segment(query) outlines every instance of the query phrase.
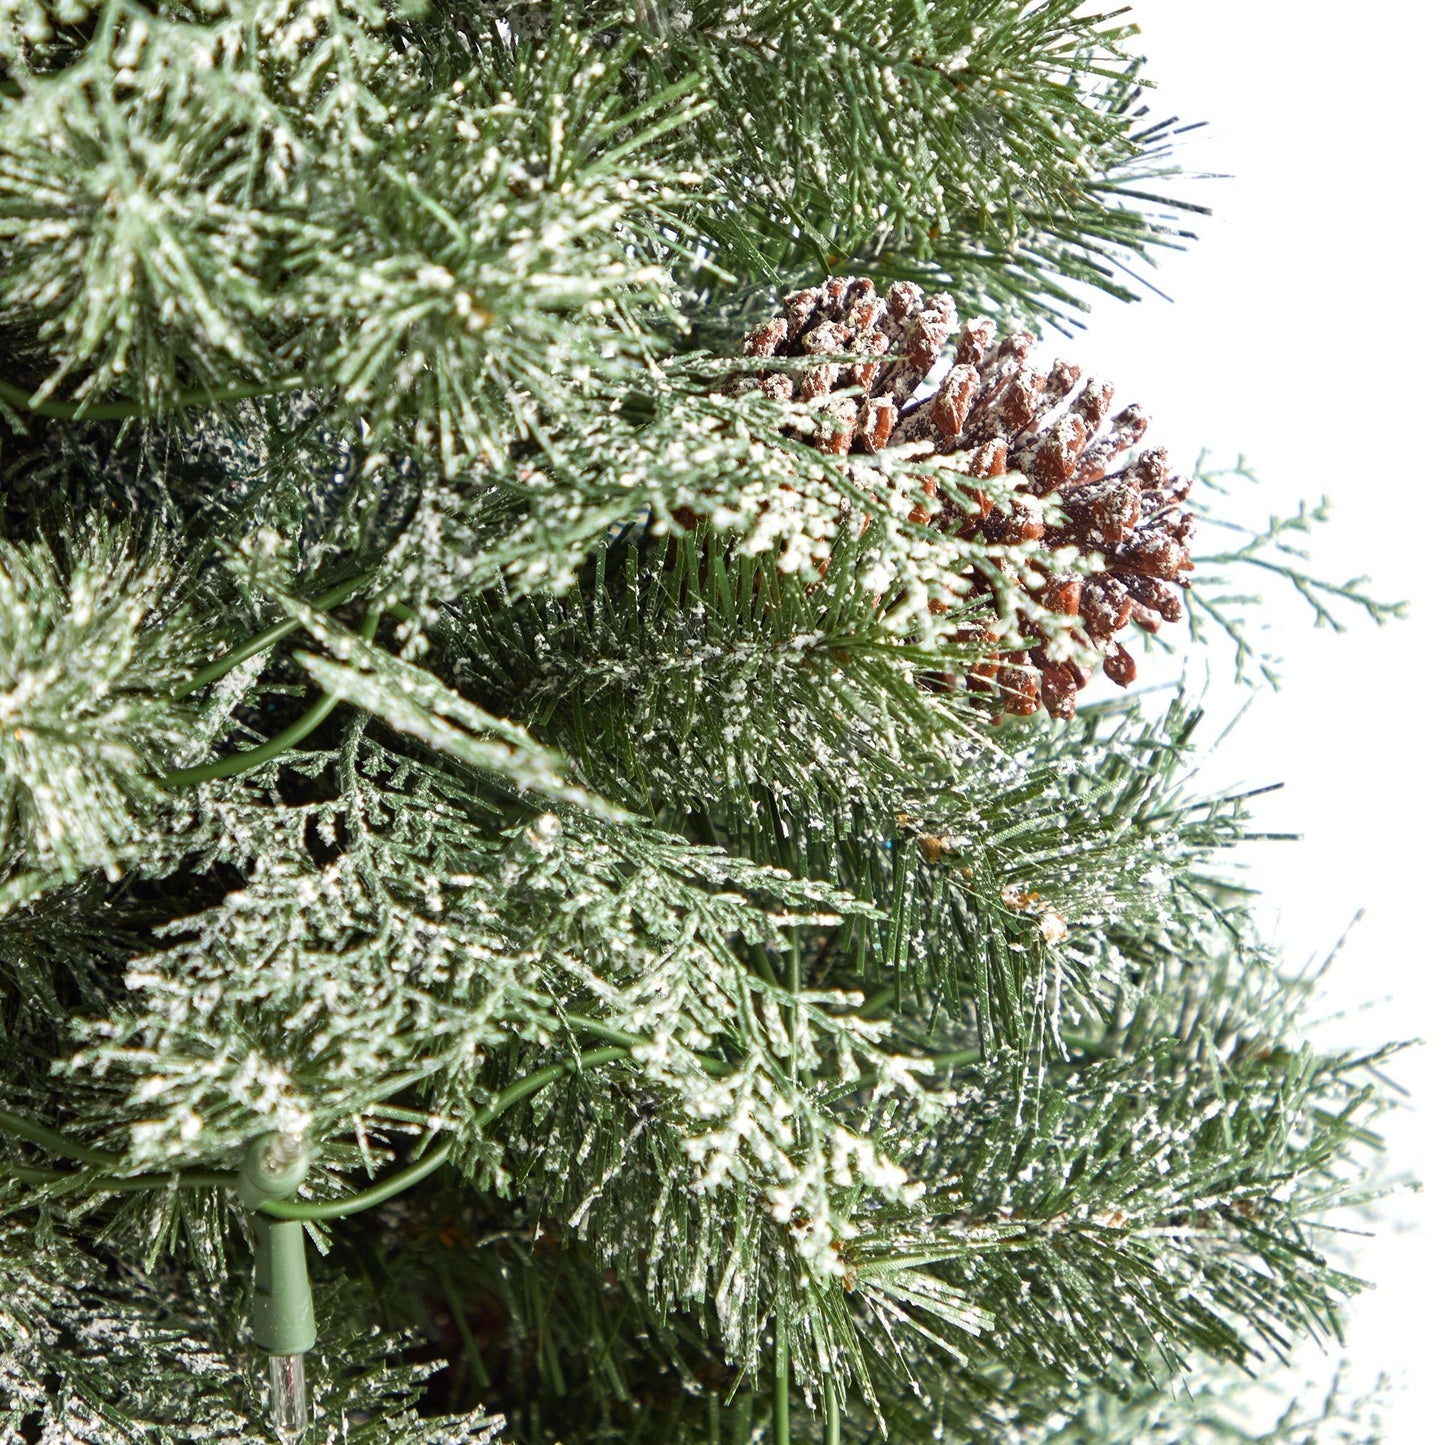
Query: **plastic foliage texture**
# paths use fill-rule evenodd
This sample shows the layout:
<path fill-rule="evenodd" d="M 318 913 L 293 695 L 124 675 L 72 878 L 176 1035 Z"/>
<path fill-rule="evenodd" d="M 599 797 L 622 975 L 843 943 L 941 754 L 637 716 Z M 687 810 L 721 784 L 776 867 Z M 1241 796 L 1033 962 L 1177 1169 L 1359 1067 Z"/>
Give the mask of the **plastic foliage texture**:
<path fill-rule="evenodd" d="M 949 581 L 1094 564 L 932 525 L 932 509 L 992 506 L 1015 481 L 972 477 L 918 445 L 840 458 L 817 447 L 821 408 L 744 391 L 736 339 L 793 282 L 847 273 L 920 280 L 971 309 L 1067 324 L 1093 289 L 1128 292 L 1135 263 L 1182 239 L 1187 207 L 1159 199 L 1172 125 L 1148 119 L 1123 22 L 1070 0 L 408 5 L 274 0 L 0 0 L 0 868 L 0 1433 L 22 1439 L 261 1441 L 265 1410 L 246 1320 L 254 1229 L 233 1188 L 243 1151 L 271 1130 L 302 1139 L 312 1167 L 299 1197 L 270 1204 L 306 1222 L 319 1328 L 309 1440 L 608 1445 L 631 1440 L 1115 1445 L 1134 1440 L 1373 1438 L 1342 1392 L 1250 1436 L 1231 1409 L 1240 1382 L 1337 1333 L 1354 1281 L 1330 1249 L 1339 1212 L 1370 1196 L 1386 1051 L 1318 1052 L 1308 1042 L 1309 985 L 1258 939 L 1230 849 L 1256 836 L 1246 793 L 1202 794 L 1193 778 L 1201 714 L 1182 698 L 1087 702 L 1070 722 L 1002 717 L 982 664 L 1039 623 L 1005 588 L 960 600 Z M 1331 620 L 1340 601 L 1386 616 L 1361 585 L 1320 581 L 1297 552 L 1305 513 L 1201 551 L 1188 616 L 1258 656 L 1246 577 L 1271 572 Z"/>

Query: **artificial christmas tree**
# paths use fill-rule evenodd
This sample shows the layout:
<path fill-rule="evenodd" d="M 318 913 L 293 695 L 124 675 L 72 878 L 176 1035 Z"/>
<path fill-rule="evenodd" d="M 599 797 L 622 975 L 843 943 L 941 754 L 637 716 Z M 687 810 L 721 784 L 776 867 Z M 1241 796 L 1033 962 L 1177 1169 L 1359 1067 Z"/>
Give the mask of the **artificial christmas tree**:
<path fill-rule="evenodd" d="M 1089 668 L 1133 677 L 1115 636 L 1128 616 L 1245 631 L 1161 455 L 1129 456 L 1143 425 L 1067 364 L 1027 371 L 1023 323 L 1069 325 L 1091 285 L 1122 293 L 1130 259 L 1177 240 L 1182 205 L 1156 199 L 1170 128 L 1147 120 L 1126 28 L 1069 0 L 572 5 L 0 0 L 0 760 L 0 1430 L 7 1441 L 746 1442 L 1236 1439 L 1220 1397 L 1306 1334 L 1333 1334 L 1352 1281 L 1321 1252 L 1319 1226 L 1365 1174 L 1375 1059 L 1312 1052 L 1297 1026 L 1306 990 L 1259 941 L 1219 855 L 1248 831 L 1243 797 L 1190 797 L 1184 783 L 1196 711 L 1077 698 Z"/>

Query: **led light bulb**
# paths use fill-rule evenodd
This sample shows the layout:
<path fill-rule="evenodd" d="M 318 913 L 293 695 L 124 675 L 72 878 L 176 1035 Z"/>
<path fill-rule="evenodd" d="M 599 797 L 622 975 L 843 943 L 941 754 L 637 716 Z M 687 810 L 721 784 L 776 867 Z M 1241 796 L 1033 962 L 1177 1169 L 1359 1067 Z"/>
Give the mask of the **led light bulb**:
<path fill-rule="evenodd" d="M 296 1445 L 305 1432 L 309 1421 L 309 1413 L 305 1375 L 305 1355 L 301 1353 L 269 1355 L 269 1405 L 272 1428 L 283 1445 Z"/>

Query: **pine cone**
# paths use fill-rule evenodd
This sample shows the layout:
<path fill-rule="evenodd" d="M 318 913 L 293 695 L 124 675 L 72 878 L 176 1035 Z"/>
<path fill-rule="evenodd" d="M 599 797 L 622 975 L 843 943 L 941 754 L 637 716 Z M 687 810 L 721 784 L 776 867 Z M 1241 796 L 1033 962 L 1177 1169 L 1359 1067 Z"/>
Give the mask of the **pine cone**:
<path fill-rule="evenodd" d="M 948 534 L 1000 543 L 1043 542 L 1032 566 L 1045 580 L 1028 589 L 1037 605 L 1073 622 L 1067 634 L 1102 651 L 1105 675 L 1124 687 L 1136 677 L 1135 661 L 1116 637 L 1130 622 L 1150 633 L 1182 616 L 1194 516 L 1183 504 L 1191 480 L 1171 474 L 1163 449 L 1147 450 L 1116 470 L 1110 466 L 1139 443 L 1148 421 L 1136 406 L 1108 415 L 1114 389 L 1060 360 L 1045 373 L 1026 363 L 1036 338 L 1024 331 L 996 338 L 993 322 L 977 318 L 959 328 L 955 304 L 948 295 L 927 295 L 914 283 L 897 282 L 882 296 L 868 280 L 837 277 L 784 298 L 785 313 L 758 327 L 743 344 L 750 358 L 849 355 L 858 361 L 822 363 L 813 370 L 752 374 L 743 382 L 778 400 L 817 400 L 851 388 L 824 405 L 825 423 L 810 440 L 830 454 L 875 453 L 898 442 L 928 442 L 936 454 L 959 453 L 966 474 L 982 479 L 1018 474 L 1015 492 L 1005 505 L 981 490 L 967 509 L 947 497 L 930 520 Z M 1089 672 L 1075 660 L 1051 657 L 1038 622 L 1023 617 L 1019 630 L 1040 640 L 1035 647 L 994 656 L 973 670 L 970 685 L 998 688 L 1009 713 L 1028 716 L 1042 704 L 1054 717 L 1070 717 Z M 1066 547 L 1100 555 L 1102 571 L 1048 570 L 1049 553 Z M 955 361 L 931 396 L 917 401 L 915 393 L 952 343 Z M 959 579 L 959 596 L 993 595 L 992 583 L 977 573 Z M 1062 524 L 1046 524 L 1046 496 L 1065 515 Z M 976 631 L 956 634 L 956 640 L 978 640 Z M 921 505 L 915 520 L 931 516 Z"/>

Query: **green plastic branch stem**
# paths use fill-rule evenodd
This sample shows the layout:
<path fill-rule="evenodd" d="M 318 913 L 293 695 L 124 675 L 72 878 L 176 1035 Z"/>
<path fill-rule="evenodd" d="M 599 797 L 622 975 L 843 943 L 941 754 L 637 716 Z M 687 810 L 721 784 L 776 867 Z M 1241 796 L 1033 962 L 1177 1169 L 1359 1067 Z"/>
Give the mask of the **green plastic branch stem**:
<path fill-rule="evenodd" d="M 38 1145 L 57 1155 L 91 1165 L 108 1168 L 117 1166 L 120 1162 L 119 1157 L 70 1141 L 61 1134 L 0 1108 L 0 1128 L 13 1136 Z"/>
<path fill-rule="evenodd" d="M 825 1445 L 841 1445 L 841 1412 L 837 1385 L 830 1377 L 824 1380 L 825 1426 Z"/>
<path fill-rule="evenodd" d="M 577 1031 L 612 1040 L 626 1046 L 629 1050 L 647 1046 L 652 1042 L 643 1036 L 635 1035 L 580 1015 L 564 1014 L 564 1020 L 569 1026 Z M 697 1062 L 704 1071 L 716 1077 L 731 1075 L 733 1067 L 722 1060 L 714 1059 L 704 1055 L 697 1055 Z"/>
<path fill-rule="evenodd" d="M 55 420 L 113 421 L 130 419 L 198 406 L 220 405 L 236 401 L 296 391 L 305 385 L 304 377 L 288 377 L 273 382 L 245 385 L 218 391 L 199 389 L 180 393 L 163 407 L 148 407 L 136 402 L 101 402 L 93 404 L 37 400 L 24 389 L 0 379 L 0 400 L 18 409 Z"/>
<path fill-rule="evenodd" d="M 239 1174 L 208 1172 L 105 1177 L 88 1181 L 100 1192 L 122 1193 L 162 1187 L 236 1187 L 244 1204 L 258 1216 L 280 1221 L 309 1222 L 346 1217 L 388 1200 L 426 1178 L 449 1160 L 452 1145 L 445 1142 L 417 1161 L 360 1192 L 337 1199 L 301 1202 L 289 1197 L 300 1182 L 301 1175 L 287 1188 L 275 1169 L 262 1169 L 253 1155 L 261 1145 L 253 1145 Z M 581 1016 L 565 1015 L 567 1023 L 578 1031 L 617 1041 L 610 1046 L 584 1051 L 575 1058 L 545 1066 L 510 1085 L 478 1116 L 476 1127 L 485 1128 L 517 1103 L 568 1074 L 627 1059 L 649 1040 Z M 37 1144 L 55 1154 L 99 1167 L 116 1168 L 122 1162 L 118 1157 L 72 1143 L 60 1134 L 0 1109 L 0 1130 Z M 77 1177 L 78 1172 L 0 1163 L 0 1172 L 30 1183 L 49 1183 Z M 700 1066 L 714 1077 L 733 1071 L 725 1061 L 698 1056 Z"/>
<path fill-rule="evenodd" d="M 174 770 L 164 775 L 161 780 L 162 786 L 177 790 L 209 781 L 240 775 L 258 768 L 303 741 L 333 712 L 340 699 L 328 694 L 312 706 L 295 722 L 263 744 L 206 764 Z"/>
<path fill-rule="evenodd" d="M 344 1218 L 384 1202 L 420 1182 L 446 1163 L 451 1151 L 450 1142 L 439 1146 L 421 1159 L 363 1191 L 337 1199 L 310 1202 L 293 1200 L 267 1201 L 257 1212 L 276 1220 L 300 1222 L 309 1222 Z"/>
<path fill-rule="evenodd" d="M 239 775 L 259 767 L 288 750 L 309 736 L 334 710 L 340 700 L 334 695 L 327 695 L 318 701 L 291 725 L 263 744 L 209 763 L 174 770 L 163 775 L 160 782 L 168 789 L 178 790 L 210 781 Z"/>
<path fill-rule="evenodd" d="M 234 1174 L 216 1171 L 190 1171 L 172 1174 L 153 1173 L 128 1176 L 101 1175 L 88 1177 L 87 1183 L 96 1193 L 132 1193 L 172 1187 L 189 1188 L 233 1187 L 237 1181 Z M 33 1184 L 47 1184 L 82 1177 L 83 1171 L 56 1169 L 0 1162 L 0 1175 Z"/>
<path fill-rule="evenodd" d="M 54 1154 L 93 1167 L 118 1170 L 123 1160 L 118 1156 L 76 1143 L 57 1132 L 4 1109 L 0 1109 L 0 1130 L 39 1146 Z M 224 1187 L 235 1183 L 235 1175 L 214 1171 L 167 1173 L 92 1177 L 88 1182 L 100 1191 L 122 1193 L 169 1187 Z M 0 1172 L 28 1183 L 50 1183 L 78 1176 L 79 1172 L 0 1162 Z"/>

